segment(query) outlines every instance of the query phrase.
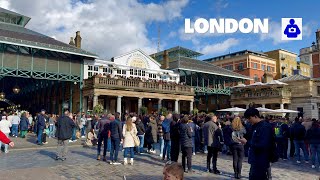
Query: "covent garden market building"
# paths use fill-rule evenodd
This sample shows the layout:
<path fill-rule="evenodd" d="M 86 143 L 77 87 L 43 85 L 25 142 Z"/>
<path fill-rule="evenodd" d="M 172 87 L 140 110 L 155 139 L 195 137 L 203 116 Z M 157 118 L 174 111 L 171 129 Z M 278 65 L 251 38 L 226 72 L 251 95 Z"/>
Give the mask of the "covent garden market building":
<path fill-rule="evenodd" d="M 195 108 L 206 112 L 230 106 L 229 100 L 231 91 L 230 87 L 250 78 L 196 59 L 202 54 L 179 46 L 149 55 L 139 49 L 114 57 L 108 60 L 99 59 L 97 55 L 81 49 L 81 42 L 80 31 L 76 32 L 75 39 L 71 38 L 69 44 L 64 43 L 47 36 L 25 28 L 31 18 L 5 9 L 0 8 L 0 106 L 1 110 L 16 109 L 28 110 L 33 113 L 45 109 L 50 113 L 60 114 L 64 108 L 68 108 L 74 112 L 82 111 L 84 112 L 92 110 L 98 104 L 102 105 L 106 112 L 139 112 L 141 107 L 146 107 L 149 113 L 157 111 L 164 107 L 171 111 L 188 113 Z"/>

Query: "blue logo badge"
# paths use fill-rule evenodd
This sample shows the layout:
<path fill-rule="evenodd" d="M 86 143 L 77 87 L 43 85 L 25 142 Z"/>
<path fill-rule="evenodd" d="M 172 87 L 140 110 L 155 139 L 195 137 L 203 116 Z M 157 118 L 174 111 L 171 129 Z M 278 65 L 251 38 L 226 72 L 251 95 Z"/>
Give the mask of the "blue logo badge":
<path fill-rule="evenodd" d="M 282 40 L 302 40 L 302 18 L 282 18 Z"/>

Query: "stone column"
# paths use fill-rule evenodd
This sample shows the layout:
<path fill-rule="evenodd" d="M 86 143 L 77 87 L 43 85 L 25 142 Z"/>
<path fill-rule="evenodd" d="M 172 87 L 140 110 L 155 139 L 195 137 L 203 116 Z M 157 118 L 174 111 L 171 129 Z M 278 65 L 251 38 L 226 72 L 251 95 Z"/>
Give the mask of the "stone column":
<path fill-rule="evenodd" d="M 138 99 L 138 111 L 140 115 L 142 113 L 140 111 L 142 110 L 140 110 L 142 106 L 142 99 L 144 98 L 140 97 Z"/>
<path fill-rule="evenodd" d="M 93 100 L 93 109 L 97 104 L 98 106 L 98 98 L 99 96 L 98 95 L 94 95 Z"/>
<path fill-rule="evenodd" d="M 84 110 L 82 111 L 86 113 L 88 109 L 88 97 L 86 96 L 84 97 L 83 98 L 83 107 L 81 108 Z"/>
<path fill-rule="evenodd" d="M 262 108 L 265 108 L 265 104 L 262 104 Z"/>
<path fill-rule="evenodd" d="M 179 110 L 179 100 L 175 100 L 175 112 L 179 114 L 180 113 Z"/>
<path fill-rule="evenodd" d="M 159 112 L 162 107 L 162 99 L 158 99 L 158 110 Z"/>
<path fill-rule="evenodd" d="M 280 105 L 280 109 L 284 109 L 284 104 L 282 102 Z"/>
<path fill-rule="evenodd" d="M 117 112 L 119 112 L 121 116 L 121 103 L 122 96 L 118 96 L 117 99 Z"/>
<path fill-rule="evenodd" d="M 194 100 L 190 101 L 190 112 L 192 115 L 193 108 L 194 106 L 193 105 L 194 101 L 192 101 Z"/>

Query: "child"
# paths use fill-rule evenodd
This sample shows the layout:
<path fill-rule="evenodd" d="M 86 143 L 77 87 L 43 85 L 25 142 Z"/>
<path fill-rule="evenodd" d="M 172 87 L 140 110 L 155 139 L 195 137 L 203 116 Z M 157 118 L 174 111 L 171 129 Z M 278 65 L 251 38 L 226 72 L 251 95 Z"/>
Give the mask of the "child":
<path fill-rule="evenodd" d="M 88 134 L 86 142 L 87 147 L 88 146 L 95 146 L 97 143 L 97 139 L 95 137 L 94 131 L 92 128 Z"/>
<path fill-rule="evenodd" d="M 183 180 L 184 178 L 184 171 L 182 165 L 178 163 L 169 161 L 170 162 L 166 164 L 163 170 L 163 180 Z"/>

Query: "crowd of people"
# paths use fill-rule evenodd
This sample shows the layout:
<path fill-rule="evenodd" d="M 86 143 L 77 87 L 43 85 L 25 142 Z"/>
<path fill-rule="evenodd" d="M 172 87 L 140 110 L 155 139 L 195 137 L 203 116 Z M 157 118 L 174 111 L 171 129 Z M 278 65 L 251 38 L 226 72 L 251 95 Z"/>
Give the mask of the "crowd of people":
<path fill-rule="evenodd" d="M 261 117 L 258 110 L 254 108 L 248 108 L 243 117 L 227 116 L 221 119 L 216 114 L 201 114 L 193 115 L 173 114 L 169 113 L 165 116 L 160 114 L 140 115 L 134 113 L 124 114 L 121 118 L 120 113 L 88 116 L 83 113 L 73 114 L 66 110 L 62 116 L 54 115 L 49 115 L 43 110 L 33 118 L 28 112 L 3 113 L 0 122 L 0 131 L 7 137 L 17 137 L 26 138 L 28 130 L 37 134 L 37 144 L 42 145 L 46 143 L 46 135 L 50 138 L 54 137 L 58 139 L 58 151 L 56 160 L 66 160 L 69 142 L 75 142 L 77 138 L 85 138 L 85 146 L 97 146 L 97 160 L 108 161 L 112 166 L 121 164 L 117 154 L 123 150 L 123 165 L 134 165 L 134 156 L 146 153 L 156 154 L 164 161 L 168 162 L 164 170 L 169 170 L 173 162 L 178 162 L 181 153 L 181 166 L 185 174 L 194 172 L 192 166 L 192 157 L 198 153 L 206 153 L 207 173 L 222 174 L 218 169 L 217 159 L 220 152 L 233 156 L 234 177 L 240 180 L 241 176 L 243 159 L 246 156 L 251 167 L 248 179 L 267 179 L 271 178 L 270 164 L 280 159 L 284 161 L 295 156 L 297 163 L 301 163 L 301 156 L 300 149 L 302 150 L 305 163 L 309 163 L 311 157 L 311 167 L 316 168 L 316 158 L 318 158 L 318 165 L 320 169 L 320 126 L 318 121 L 314 119 L 295 118 L 294 123 L 285 118 Z M 15 145 L 7 139 L 2 142 L 6 145 L 4 152 L 8 152 L 8 145 Z M 179 168 L 180 166 L 176 164 L 172 168 Z M 107 159 L 107 152 L 111 153 Z M 168 172 L 163 172 L 169 177 Z"/>

